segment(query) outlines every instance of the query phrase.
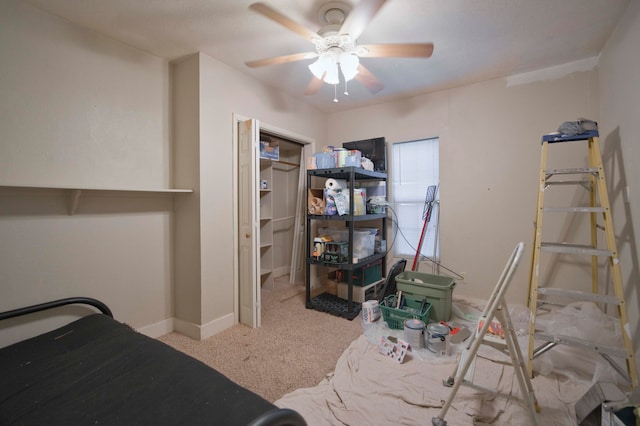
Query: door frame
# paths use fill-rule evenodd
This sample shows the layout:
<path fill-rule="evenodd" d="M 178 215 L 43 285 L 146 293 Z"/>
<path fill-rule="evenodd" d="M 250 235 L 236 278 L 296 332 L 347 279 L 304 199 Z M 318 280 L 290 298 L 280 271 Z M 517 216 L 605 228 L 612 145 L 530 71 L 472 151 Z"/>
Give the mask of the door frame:
<path fill-rule="evenodd" d="M 232 134 L 233 139 L 232 154 L 233 158 L 232 171 L 233 215 L 234 236 L 233 241 L 233 303 L 234 325 L 239 323 L 239 267 L 240 263 L 239 258 L 239 237 L 240 233 L 239 226 L 239 198 L 238 175 L 238 146 L 239 140 L 238 123 L 253 119 L 258 128 L 258 132 L 263 131 L 284 138 L 302 145 L 303 159 L 311 155 L 311 150 L 315 145 L 315 139 L 286 130 L 237 113 L 232 113 Z M 256 192 L 250 199 L 257 200 L 258 184 L 252 186 Z M 259 268 L 260 270 L 259 257 L 255 266 L 257 269 L 256 273 L 258 278 L 260 277 Z M 261 319 L 258 315 L 257 322 L 257 326 L 260 327 Z M 261 309 L 254 308 L 257 312 L 261 312 Z M 259 283 L 255 282 L 256 290 Z M 254 161 L 259 161 L 259 158 L 255 158 Z M 251 150 L 255 153 L 259 150 Z M 260 141 L 255 141 L 256 145 Z"/>

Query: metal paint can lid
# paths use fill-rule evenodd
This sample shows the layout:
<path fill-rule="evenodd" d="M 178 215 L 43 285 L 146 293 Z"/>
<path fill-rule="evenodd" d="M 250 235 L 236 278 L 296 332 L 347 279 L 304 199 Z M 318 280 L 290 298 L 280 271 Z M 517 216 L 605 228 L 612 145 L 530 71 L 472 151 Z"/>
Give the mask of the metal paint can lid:
<path fill-rule="evenodd" d="M 404 327 L 416 330 L 424 330 L 426 324 L 422 321 L 417 319 L 406 319 L 404 322 Z"/>
<path fill-rule="evenodd" d="M 448 335 L 450 331 L 448 327 L 442 324 L 437 323 L 433 323 L 428 326 L 428 333 L 431 335 L 435 335 L 444 336 Z"/>

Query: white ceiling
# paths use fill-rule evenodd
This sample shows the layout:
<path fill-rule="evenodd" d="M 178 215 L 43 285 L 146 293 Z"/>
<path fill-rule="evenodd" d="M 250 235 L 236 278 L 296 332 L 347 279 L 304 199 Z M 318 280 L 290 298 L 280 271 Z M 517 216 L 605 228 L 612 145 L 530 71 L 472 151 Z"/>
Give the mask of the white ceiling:
<path fill-rule="evenodd" d="M 614 29 L 630 0 L 388 0 L 369 24 L 359 39 L 358 44 L 431 42 L 436 46 L 430 59 L 364 58 L 360 61 L 386 86 L 375 96 L 354 81 L 349 84 L 349 97 L 339 95 L 340 103 L 333 103 L 333 86 L 325 84 L 321 91 L 311 97 L 303 94 L 312 76 L 306 67 L 312 60 L 248 69 L 244 61 L 315 50 L 309 41 L 248 8 L 255 0 L 22 0 L 27 3 L 97 32 L 153 54 L 170 60 L 201 51 L 238 70 L 307 102 L 326 112 L 345 110 L 417 94 L 530 71 L 597 56 Z M 316 12 L 327 0 L 262 0 L 270 6 L 315 32 L 322 26 Z M 354 6 L 360 0 L 345 0 Z"/>

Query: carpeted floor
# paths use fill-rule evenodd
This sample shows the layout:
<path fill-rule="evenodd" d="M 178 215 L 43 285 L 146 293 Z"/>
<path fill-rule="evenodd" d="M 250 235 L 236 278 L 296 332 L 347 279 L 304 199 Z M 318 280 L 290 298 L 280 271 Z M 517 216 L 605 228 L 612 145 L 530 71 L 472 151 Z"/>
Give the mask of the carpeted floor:
<path fill-rule="evenodd" d="M 290 285 L 287 276 L 277 279 L 274 288 L 262 288 L 262 326 L 256 330 L 243 325 L 237 325 L 203 341 L 197 341 L 177 333 L 170 333 L 158 339 L 206 363 L 241 385 L 257 393 L 272 402 L 289 392 L 299 388 L 315 386 L 329 373 L 333 371 L 339 357 L 352 341 L 363 333 L 359 316 L 352 321 L 305 308 L 304 298 L 305 294 L 304 284 Z"/>

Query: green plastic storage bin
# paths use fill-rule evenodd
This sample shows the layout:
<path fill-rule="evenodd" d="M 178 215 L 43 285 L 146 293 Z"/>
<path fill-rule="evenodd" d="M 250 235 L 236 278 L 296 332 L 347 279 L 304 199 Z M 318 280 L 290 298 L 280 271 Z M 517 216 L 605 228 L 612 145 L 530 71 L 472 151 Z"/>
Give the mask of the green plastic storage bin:
<path fill-rule="evenodd" d="M 397 290 L 416 295 L 425 296 L 432 306 L 428 317 L 434 321 L 449 321 L 451 318 L 452 292 L 456 284 L 453 278 L 450 277 L 411 271 L 405 271 L 397 275 L 396 280 Z"/>

